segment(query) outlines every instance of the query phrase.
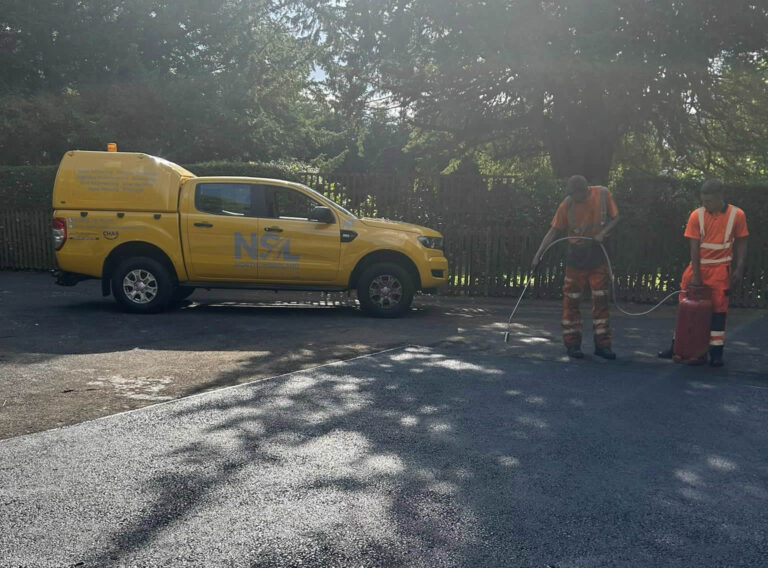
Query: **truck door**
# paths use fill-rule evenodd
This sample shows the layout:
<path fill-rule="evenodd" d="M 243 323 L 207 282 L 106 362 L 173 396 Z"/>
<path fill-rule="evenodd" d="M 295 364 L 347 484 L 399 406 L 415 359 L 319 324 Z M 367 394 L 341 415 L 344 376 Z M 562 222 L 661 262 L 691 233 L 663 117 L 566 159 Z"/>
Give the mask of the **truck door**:
<path fill-rule="evenodd" d="M 258 246 L 260 219 L 265 213 L 265 192 L 263 186 L 238 182 L 200 182 L 193 182 L 192 196 L 186 199 L 187 214 L 181 219 L 186 231 L 184 247 L 190 279 L 194 281 L 236 281 L 251 282 L 257 280 L 258 266 Z"/>
<path fill-rule="evenodd" d="M 268 216 L 260 221 L 259 260 L 259 278 L 260 282 L 319 284 L 334 281 L 338 276 L 341 248 L 340 231 L 338 223 L 325 223 L 308 220 L 313 207 L 326 205 L 296 189 L 282 186 L 266 186 Z"/>

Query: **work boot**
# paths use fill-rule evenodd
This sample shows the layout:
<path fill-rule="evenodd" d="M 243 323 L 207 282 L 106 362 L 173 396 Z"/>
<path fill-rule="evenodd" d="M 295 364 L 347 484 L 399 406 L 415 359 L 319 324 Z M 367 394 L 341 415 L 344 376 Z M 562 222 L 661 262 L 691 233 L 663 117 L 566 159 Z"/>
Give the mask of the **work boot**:
<path fill-rule="evenodd" d="M 715 367 L 720 367 L 724 366 L 723 355 L 723 347 L 721 346 L 710 347 L 709 358 L 709 362 L 710 366 Z"/>
<path fill-rule="evenodd" d="M 674 356 L 674 339 L 673 339 L 670 346 L 666 349 L 662 351 L 658 352 L 657 356 L 659 357 L 657 358 L 668 359 L 672 359 Z"/>
<path fill-rule="evenodd" d="M 608 360 L 616 360 L 616 355 L 610 347 L 596 347 L 594 353 L 597 356 L 604 358 Z"/>
<path fill-rule="evenodd" d="M 584 359 L 584 354 L 581 350 L 580 346 L 576 345 L 567 346 L 567 353 L 569 357 L 576 359 Z"/>

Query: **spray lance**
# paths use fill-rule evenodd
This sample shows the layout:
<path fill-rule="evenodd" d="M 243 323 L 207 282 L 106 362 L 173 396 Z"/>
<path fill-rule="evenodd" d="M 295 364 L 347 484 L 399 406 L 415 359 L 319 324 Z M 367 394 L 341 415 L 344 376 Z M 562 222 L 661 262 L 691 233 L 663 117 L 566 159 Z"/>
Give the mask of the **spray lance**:
<path fill-rule="evenodd" d="M 645 311 L 636 313 L 630 312 L 621 307 L 616 300 L 616 288 L 615 277 L 609 255 L 603 243 L 599 241 L 597 241 L 605 257 L 609 272 L 611 283 L 613 303 L 620 312 L 628 316 L 636 317 L 648 315 L 657 309 L 668 300 L 674 296 L 682 293 L 682 289 L 669 294 L 651 308 Z M 507 327 L 504 338 L 505 343 L 508 343 L 511 332 L 511 323 L 526 292 L 530 284 L 531 279 L 538 266 L 527 273 L 524 288 L 513 309 L 508 320 Z M 555 240 L 541 253 L 540 257 L 542 257 L 555 245 L 563 241 L 570 240 L 577 240 L 596 241 L 593 237 L 575 236 L 567 236 Z"/>

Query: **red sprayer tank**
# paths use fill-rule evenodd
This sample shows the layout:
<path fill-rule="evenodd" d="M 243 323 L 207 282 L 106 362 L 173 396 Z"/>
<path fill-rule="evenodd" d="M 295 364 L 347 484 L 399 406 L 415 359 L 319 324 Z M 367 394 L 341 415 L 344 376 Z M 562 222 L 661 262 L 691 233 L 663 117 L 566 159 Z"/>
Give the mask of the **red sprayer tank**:
<path fill-rule="evenodd" d="M 675 332 L 674 355 L 674 361 L 692 364 L 705 362 L 709 346 L 712 311 L 711 289 L 705 286 L 689 286 L 686 290 L 685 297 L 679 302 Z"/>

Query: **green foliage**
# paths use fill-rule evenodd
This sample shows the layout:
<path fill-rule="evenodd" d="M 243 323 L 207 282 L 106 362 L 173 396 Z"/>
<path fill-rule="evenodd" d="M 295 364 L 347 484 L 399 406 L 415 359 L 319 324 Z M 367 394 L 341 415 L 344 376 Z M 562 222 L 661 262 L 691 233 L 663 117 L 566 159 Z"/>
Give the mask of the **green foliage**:
<path fill-rule="evenodd" d="M 7 0 L 0 19 L 0 164 L 16 165 L 56 163 L 65 150 L 103 148 L 107 141 L 117 141 L 122 149 L 162 155 L 172 160 L 234 159 L 238 160 L 313 159 L 329 134 L 322 129 L 322 108 L 315 104 L 307 89 L 314 51 L 310 43 L 294 36 L 281 18 L 276 3 L 261 0 L 174 2 L 142 0 L 99 0 L 74 3 L 52 0 L 43 11 L 35 3 Z"/>
<path fill-rule="evenodd" d="M 314 24 L 324 31 L 328 48 L 345 66 L 338 73 L 370 85 L 367 91 L 358 85 L 357 92 L 390 94 L 412 120 L 420 140 L 437 142 L 437 156 L 459 150 L 457 159 L 477 148 L 499 159 L 548 154 L 558 178 L 581 172 L 594 182 L 606 182 L 620 141 L 633 134 L 646 135 L 652 127 L 665 143 L 701 171 L 710 164 L 687 158 L 701 147 L 718 144 L 714 136 L 697 135 L 690 122 L 693 116 L 706 121 L 703 131 L 728 125 L 724 104 L 749 102 L 748 91 L 733 88 L 726 79 L 733 67 L 751 77 L 760 70 L 760 55 L 768 52 L 768 6 L 748 0 L 724 2 L 643 2 L 636 0 L 579 0 L 568 2 L 477 0 L 450 3 L 443 0 L 348 0 L 342 3 L 306 0 L 300 3 L 315 17 Z M 734 150 L 743 152 L 755 138 L 726 137 Z M 736 112 L 749 117 L 756 107 L 745 103 Z"/>
<path fill-rule="evenodd" d="M 52 191 L 58 166 L 32 166 L 12 167 L 0 166 L 0 200 L 4 208 L 23 207 L 51 207 Z"/>

